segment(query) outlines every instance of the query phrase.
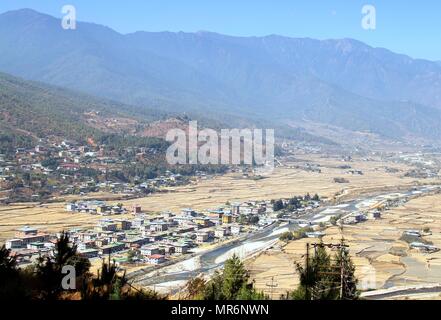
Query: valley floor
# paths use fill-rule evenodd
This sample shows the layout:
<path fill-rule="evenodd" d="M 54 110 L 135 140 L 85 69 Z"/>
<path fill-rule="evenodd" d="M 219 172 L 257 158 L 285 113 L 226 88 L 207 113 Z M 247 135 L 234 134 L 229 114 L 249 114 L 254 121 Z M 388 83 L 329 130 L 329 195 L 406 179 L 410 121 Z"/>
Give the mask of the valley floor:
<path fill-rule="evenodd" d="M 285 198 L 309 193 L 331 198 L 338 192 L 342 193 L 345 198 L 355 197 L 359 194 L 371 191 L 380 191 L 401 186 L 409 186 L 415 184 L 416 179 L 402 177 L 405 172 L 410 169 L 409 165 L 382 162 L 381 160 L 371 161 L 356 159 L 348 163 L 342 162 L 340 157 L 326 157 L 318 155 L 302 156 L 299 162 L 285 164 L 281 167 L 277 167 L 271 175 L 259 180 L 244 177 L 240 174 L 230 174 L 199 180 L 196 184 L 164 189 L 165 193 L 156 193 L 143 198 L 128 200 L 114 200 L 114 202 L 120 202 L 129 207 L 134 204 L 140 204 L 145 212 L 179 211 L 183 208 L 189 207 L 198 210 L 203 210 L 215 208 L 229 202 L 252 200 L 261 200 Z M 65 204 L 73 199 L 64 199 L 64 201 L 48 204 L 24 204 L 0 206 L 0 243 L 12 237 L 16 229 L 26 225 L 32 225 L 44 231 L 53 232 L 75 227 L 90 227 L 103 217 L 90 215 L 85 213 L 72 213 L 65 211 Z M 312 163 L 320 165 L 321 173 L 313 172 L 295 167 L 307 163 Z M 364 175 L 356 175 L 348 174 L 346 169 L 337 168 L 345 164 L 362 171 Z M 346 179 L 350 182 L 341 184 L 333 181 L 338 176 Z M 98 194 L 96 199 L 109 199 L 110 195 Z M 433 179 L 424 179 L 424 183 L 437 182 Z M 394 168 L 398 172 L 391 173 L 385 168 Z"/>
<path fill-rule="evenodd" d="M 396 287 L 411 287 L 417 285 L 427 285 L 441 283 L 441 251 L 429 254 L 410 248 L 408 244 L 400 239 L 405 230 L 421 230 L 429 227 L 432 235 L 422 236 L 427 241 L 432 242 L 434 246 L 441 247 L 441 195 L 437 194 L 413 199 L 401 207 L 395 208 L 384 212 L 382 218 L 378 220 L 371 220 L 355 225 L 343 227 L 343 235 L 350 248 L 350 252 L 356 267 L 356 272 L 360 288 L 367 289 L 378 289 Z M 258 256 L 247 263 L 257 287 L 268 293 L 272 292 L 267 285 L 272 281 L 278 285 L 272 291 L 275 297 L 295 288 L 299 282 L 295 270 L 295 263 L 303 263 L 306 244 L 308 242 L 317 242 L 317 239 L 302 239 L 277 247 Z M 341 233 L 338 227 L 326 228 L 326 235 L 323 239 L 324 242 L 338 243 L 341 238 Z M 415 298 L 441 299 L 439 292 L 417 294 Z M 402 293 L 395 298 L 402 299 L 410 296 Z"/>
<path fill-rule="evenodd" d="M 308 193 L 313 194 L 317 193 L 332 202 L 363 198 L 366 194 L 391 190 L 405 189 L 418 184 L 441 184 L 439 179 L 420 179 L 402 176 L 414 166 L 401 163 L 385 162 L 378 159 L 355 159 L 347 163 L 336 157 L 314 155 L 301 157 L 296 161 L 276 168 L 272 174 L 262 179 L 252 179 L 237 173 L 203 179 L 192 185 L 166 189 L 164 193 L 156 193 L 144 198 L 128 200 L 117 200 L 128 207 L 135 204 L 142 205 L 143 211 L 155 213 L 169 210 L 177 212 L 183 208 L 190 207 L 196 210 L 212 209 L 229 202 L 252 200 L 263 200 L 285 198 Z M 404 230 L 430 228 L 433 233 L 424 240 L 431 241 L 436 247 L 441 247 L 441 195 L 433 195 L 414 199 L 399 208 L 394 208 L 384 213 L 382 219 L 345 227 L 344 236 L 349 245 L 355 263 L 360 284 L 366 288 L 376 289 L 419 284 L 441 283 L 441 252 L 426 254 L 409 248 L 408 244 L 399 240 Z M 93 227 L 102 216 L 83 213 L 72 213 L 65 211 L 65 204 L 72 199 L 48 204 L 19 204 L 0 207 L 0 242 L 13 237 L 16 229 L 22 226 L 31 225 L 43 231 L 54 232 L 75 227 Z M 303 239 L 284 245 L 279 242 L 246 262 L 258 289 L 263 290 L 275 298 L 295 288 L 298 283 L 294 264 L 302 262 L 305 246 L 307 240 Z M 338 242 L 341 236 L 338 227 L 327 228 L 324 242 Z M 302 168 L 306 164 L 318 165 L 322 173 L 309 171 Z M 362 172 L 362 175 L 349 173 L 345 165 Z M 336 183 L 333 178 L 344 178 L 348 183 Z M 112 201 L 108 195 L 97 195 L 97 197 Z"/>

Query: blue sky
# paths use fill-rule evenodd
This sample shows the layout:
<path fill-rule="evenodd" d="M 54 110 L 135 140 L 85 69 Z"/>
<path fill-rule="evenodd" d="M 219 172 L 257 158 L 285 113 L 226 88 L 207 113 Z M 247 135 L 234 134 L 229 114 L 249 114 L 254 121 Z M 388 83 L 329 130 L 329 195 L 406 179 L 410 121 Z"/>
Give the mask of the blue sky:
<path fill-rule="evenodd" d="M 258 36 L 274 34 L 296 37 L 308 37 L 321 39 L 332 38 L 354 38 L 374 46 L 383 47 L 418 58 L 441 60 L 441 1 L 437 0 L 300 0 L 129 0 L 122 1 L 111 0 L 0 0 L 0 12 L 22 8 L 31 8 L 61 18 L 61 7 L 67 3 L 76 6 L 78 20 L 104 24 L 124 34 L 140 30 L 151 31 L 184 31 L 191 32 L 203 30 L 242 36 Z M 377 11 L 377 30 L 364 30 L 361 26 L 362 15 L 361 10 L 364 4 L 373 4 Z"/>

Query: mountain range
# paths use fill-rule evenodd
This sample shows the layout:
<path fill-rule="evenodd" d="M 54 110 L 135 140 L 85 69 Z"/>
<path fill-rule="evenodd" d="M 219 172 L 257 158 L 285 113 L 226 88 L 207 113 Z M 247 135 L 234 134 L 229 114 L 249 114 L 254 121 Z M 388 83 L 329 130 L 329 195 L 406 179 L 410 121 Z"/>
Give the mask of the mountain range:
<path fill-rule="evenodd" d="M 188 33 L 156 32 L 140 32 L 122 34 L 102 25 L 80 22 L 75 30 L 63 30 L 59 19 L 28 9 L 24 9 L 0 14 L 0 71 L 28 79 L 62 87 L 119 102 L 122 109 L 129 105 L 140 109 L 185 113 L 227 122 L 242 119 L 241 124 L 275 123 L 302 128 L 304 123 L 340 127 L 347 130 L 367 132 L 394 139 L 423 139 L 435 141 L 441 137 L 441 63 L 416 59 L 381 48 L 374 48 L 353 39 L 319 40 L 304 38 L 291 38 L 275 35 L 260 37 L 235 37 L 207 32 Z"/>

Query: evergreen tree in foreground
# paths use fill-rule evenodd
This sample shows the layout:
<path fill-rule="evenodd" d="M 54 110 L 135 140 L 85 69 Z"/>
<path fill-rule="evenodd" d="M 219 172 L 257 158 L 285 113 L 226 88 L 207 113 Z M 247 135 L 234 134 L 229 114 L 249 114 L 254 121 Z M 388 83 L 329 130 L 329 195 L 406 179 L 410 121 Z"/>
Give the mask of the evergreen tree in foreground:
<path fill-rule="evenodd" d="M 20 273 L 17 267 L 17 263 L 15 257 L 11 256 L 11 251 L 7 249 L 4 244 L 0 249 L 0 300 L 22 299 L 26 298 L 27 294 L 20 278 Z"/>
<path fill-rule="evenodd" d="M 355 267 L 350 257 L 348 249 L 344 247 L 340 252 L 340 253 L 335 255 L 335 266 L 342 266 L 343 270 L 343 281 L 341 281 L 341 276 L 338 277 L 338 282 L 339 280 L 343 284 L 342 295 L 340 298 L 343 300 L 354 300 L 359 298 L 359 292 L 357 289 L 357 285 L 358 281 L 355 275 Z"/>
<path fill-rule="evenodd" d="M 210 281 L 206 282 L 201 278 L 196 278 L 189 281 L 186 286 L 187 296 L 188 299 L 214 300 L 262 300 L 267 298 L 264 294 L 255 290 L 253 283 L 250 283 L 248 271 L 246 270 L 242 261 L 234 254 L 233 257 L 227 260 L 222 271 L 216 271 Z"/>
<path fill-rule="evenodd" d="M 63 267 L 68 265 L 75 267 L 75 275 L 76 279 L 82 279 L 88 276 L 88 272 L 90 267 L 90 263 L 88 259 L 81 256 L 77 253 L 77 248 L 75 245 L 71 245 L 68 234 L 63 231 L 55 245 L 54 253 L 39 258 L 35 267 L 35 272 L 39 281 L 39 283 L 41 298 L 46 299 L 59 299 L 60 295 L 63 291 L 62 285 L 62 280 L 66 275 L 62 273 Z M 76 281 L 76 283 L 81 283 L 80 281 Z"/>
<path fill-rule="evenodd" d="M 358 298 L 357 284 L 357 280 L 355 276 L 355 267 L 350 257 L 348 249 L 342 246 L 336 254 L 332 257 L 328 254 L 324 245 L 320 245 L 316 249 L 313 256 L 309 258 L 308 263 L 304 266 L 298 264 L 297 267 L 300 277 L 300 283 L 297 289 L 291 292 L 288 292 L 286 296 L 281 297 L 285 299 L 300 300 L 334 300 L 338 299 L 353 300 Z"/>

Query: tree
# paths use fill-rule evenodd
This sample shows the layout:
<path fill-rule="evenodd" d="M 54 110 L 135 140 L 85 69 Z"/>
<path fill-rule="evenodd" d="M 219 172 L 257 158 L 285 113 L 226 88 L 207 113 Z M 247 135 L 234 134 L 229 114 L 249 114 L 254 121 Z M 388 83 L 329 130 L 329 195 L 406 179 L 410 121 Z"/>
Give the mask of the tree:
<path fill-rule="evenodd" d="M 350 258 L 348 251 L 343 245 L 338 252 L 333 258 L 327 253 L 324 245 L 320 245 L 316 247 L 314 255 L 308 259 L 308 263 L 305 263 L 305 266 L 297 265 L 297 269 L 300 275 L 300 284 L 298 288 L 282 297 L 286 299 L 301 300 L 332 300 L 339 299 L 352 300 L 358 298 L 358 293 L 356 289 L 357 280 L 354 275 L 355 268 Z M 342 282 L 343 284 L 342 296 L 340 294 L 340 288 Z M 343 274 L 343 282 L 342 278 L 341 274 Z"/>
<path fill-rule="evenodd" d="M 273 211 L 279 211 L 283 209 L 284 209 L 284 205 L 282 200 L 276 200 L 273 204 Z"/>
<path fill-rule="evenodd" d="M 336 295 L 338 295 L 338 291 L 333 279 L 331 263 L 330 257 L 323 246 L 318 246 L 313 256 L 309 258 L 308 262 L 304 267 L 297 263 L 297 269 L 300 276 L 300 286 L 295 290 L 287 294 L 288 299 L 303 300 L 326 300 L 335 299 Z"/>
<path fill-rule="evenodd" d="M 315 275 L 315 283 L 313 284 L 311 292 L 313 300 L 334 300 L 338 298 L 339 292 L 338 286 L 339 284 L 338 280 L 338 276 L 340 268 L 337 266 L 332 264 L 330 255 L 326 251 L 325 246 L 319 246 L 316 250 L 312 260 L 313 271 Z"/>
<path fill-rule="evenodd" d="M 109 300 L 122 300 L 122 292 L 124 284 L 122 279 L 120 278 L 116 278 L 111 288 L 111 291 L 109 295 Z"/>
<path fill-rule="evenodd" d="M 135 250 L 129 250 L 127 253 L 127 262 L 129 263 L 133 263 L 134 259 L 137 255 L 137 251 Z"/>
<path fill-rule="evenodd" d="M 302 206 L 300 199 L 298 197 L 294 197 L 289 200 L 289 206 L 290 206 L 295 209 L 301 208 Z"/>
<path fill-rule="evenodd" d="M 108 263 L 103 261 L 100 272 L 98 270 L 98 276 L 90 281 L 88 281 L 82 292 L 82 298 L 86 300 L 107 300 L 111 299 L 116 300 L 121 298 L 121 291 L 126 282 L 125 274 L 118 276 L 117 271 L 117 267 L 115 262 L 110 262 L 110 256 Z"/>
<path fill-rule="evenodd" d="M 282 241 L 287 242 L 291 240 L 293 240 L 294 236 L 293 237 L 293 233 L 288 231 L 289 232 L 286 232 L 282 233 L 282 234 L 279 239 Z"/>
<path fill-rule="evenodd" d="M 226 300 L 225 295 L 224 297 L 222 289 L 223 285 L 223 278 L 222 274 L 218 271 L 216 271 L 209 283 L 207 283 L 204 289 L 203 295 L 203 299 L 206 300 L 213 300 L 211 301 L 218 300 Z"/>
<path fill-rule="evenodd" d="M 74 255 L 69 258 L 66 264 L 69 265 L 73 266 L 75 269 L 76 274 L 77 278 L 81 278 L 88 275 L 91 265 L 89 259 L 86 258 L 76 253 Z"/>
<path fill-rule="evenodd" d="M 141 301 L 152 300 L 165 300 L 169 297 L 166 295 L 162 295 L 158 293 L 155 291 L 147 289 L 135 289 L 134 287 L 130 287 L 130 290 L 123 290 L 123 294 L 121 297 L 122 300 L 137 300 Z"/>
<path fill-rule="evenodd" d="M 167 296 L 160 295 L 154 291 L 135 288 L 127 280 L 125 272 L 121 274 L 114 260 L 111 263 L 110 256 L 107 263 L 103 260 L 101 268 L 98 272 L 98 275 L 94 278 L 90 278 L 84 279 L 84 284 L 81 291 L 81 296 L 83 300 L 165 300 Z"/>
<path fill-rule="evenodd" d="M 330 223 L 334 226 L 336 226 L 338 224 L 339 220 L 343 219 L 342 218 L 342 214 L 338 214 L 337 216 L 332 216 L 330 219 Z"/>
<path fill-rule="evenodd" d="M 206 281 L 201 277 L 197 277 L 193 279 L 190 279 L 187 283 L 185 287 L 186 295 L 186 299 L 193 300 L 198 300 L 202 298 L 203 298 L 203 293 L 206 289 Z"/>
<path fill-rule="evenodd" d="M 50 158 L 43 160 L 41 163 L 42 166 L 50 169 L 55 170 L 59 165 L 59 159 L 53 158 Z"/>
<path fill-rule="evenodd" d="M 7 276 L 17 272 L 17 263 L 15 257 L 12 257 L 10 253 L 12 252 L 8 249 L 7 250 L 4 244 L 0 249 L 0 274 L 3 278 L 3 276 Z"/>
<path fill-rule="evenodd" d="M 253 284 L 247 284 L 242 287 L 239 291 L 236 297 L 237 300 L 248 300 L 246 301 L 253 300 L 264 300 L 269 298 L 262 292 L 257 291 L 253 288 Z"/>
<path fill-rule="evenodd" d="M 305 238 L 307 233 L 309 232 L 313 232 L 314 230 L 310 227 L 304 227 L 294 231 L 293 234 L 293 238 L 296 240 L 300 239 Z"/>
<path fill-rule="evenodd" d="M 248 282 L 249 276 L 245 269 L 243 264 L 237 256 L 233 254 L 233 257 L 227 260 L 225 264 L 223 275 L 223 282 L 222 291 L 224 295 L 227 300 L 234 300 L 241 288 Z"/>
<path fill-rule="evenodd" d="M 335 255 L 335 268 L 339 267 L 343 268 L 343 282 L 340 275 L 337 280 L 343 284 L 342 295 L 340 298 L 343 300 L 353 300 L 358 299 L 359 293 L 356 286 L 357 286 L 358 281 L 355 275 L 355 267 L 350 257 L 349 252 L 345 246 L 339 253 Z"/>
<path fill-rule="evenodd" d="M 234 256 L 226 261 L 222 272 L 216 271 L 210 281 L 206 283 L 202 283 L 202 280 L 193 280 L 187 284 L 187 291 L 191 291 L 191 295 L 196 298 L 201 297 L 205 300 L 233 300 L 244 299 L 249 300 L 266 298 L 262 293 L 255 291 L 253 283 L 249 283 L 249 275 L 240 259 L 235 254 Z"/>
<path fill-rule="evenodd" d="M 89 260 L 77 254 L 77 247 L 74 245 L 70 246 L 68 233 L 62 232 L 55 245 L 54 253 L 39 258 L 35 267 L 36 274 L 38 278 L 40 288 L 41 298 L 48 299 L 57 299 L 62 291 L 63 289 L 61 285 L 63 277 L 65 276 L 62 272 L 63 267 L 69 265 L 74 266 L 75 270 L 75 275 L 77 280 L 82 279 L 88 273 L 90 266 Z"/>
<path fill-rule="evenodd" d="M 256 224 L 258 223 L 260 219 L 259 216 L 255 215 L 251 215 L 253 216 L 249 217 L 248 222 L 250 224 Z"/>
<path fill-rule="evenodd" d="M 26 298 L 25 288 L 22 284 L 19 271 L 15 257 L 11 256 L 11 251 L 9 250 L 3 245 L 0 249 L 0 300 L 21 299 Z"/>
<path fill-rule="evenodd" d="M 20 270 L 13 255 L 4 246 L 0 248 L 0 299 L 5 300 L 14 299 L 18 300 L 29 299 L 75 299 L 80 295 L 82 299 L 140 300 L 162 300 L 168 298 L 153 291 L 147 290 L 140 290 L 132 286 L 127 282 L 125 274 L 119 275 L 115 262 L 104 263 L 97 277 L 93 279 L 89 272 L 90 262 L 76 253 L 76 246 L 69 246 L 69 237 L 64 232 L 57 242 L 53 255 L 41 257 L 36 265 Z M 64 265 L 71 265 L 75 267 L 77 277 L 76 282 L 80 284 L 77 290 L 70 292 L 62 292 L 61 283 L 63 275 L 61 271 Z"/>

